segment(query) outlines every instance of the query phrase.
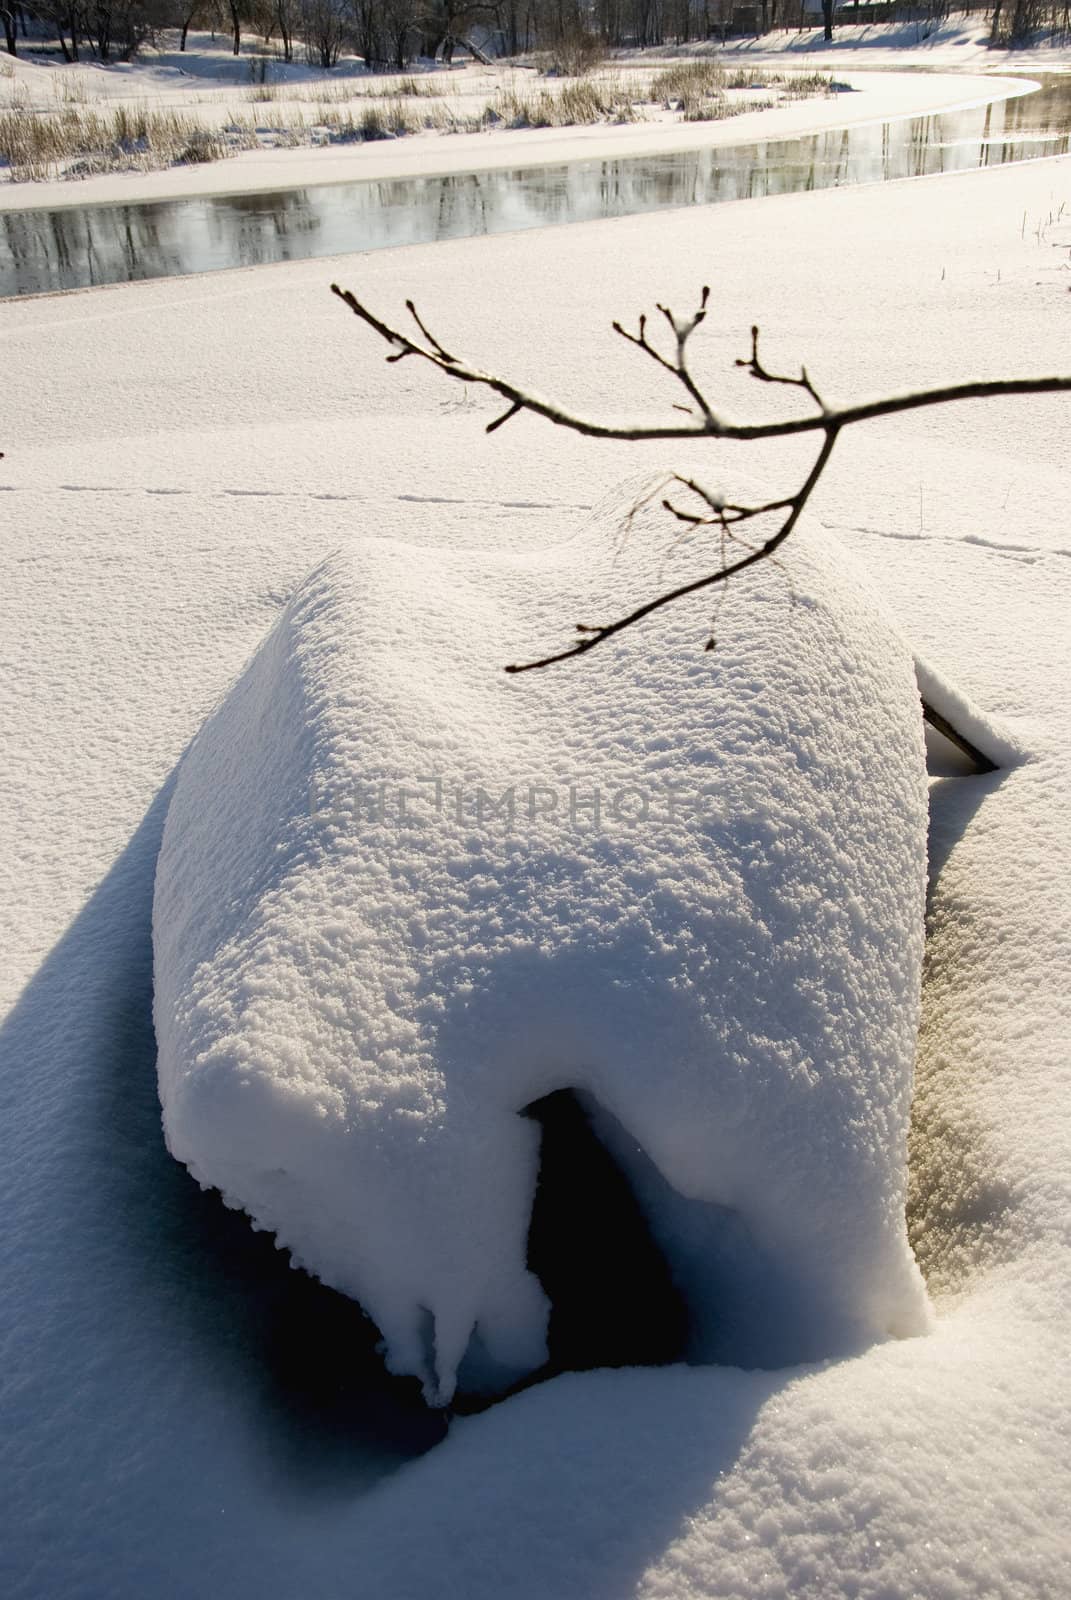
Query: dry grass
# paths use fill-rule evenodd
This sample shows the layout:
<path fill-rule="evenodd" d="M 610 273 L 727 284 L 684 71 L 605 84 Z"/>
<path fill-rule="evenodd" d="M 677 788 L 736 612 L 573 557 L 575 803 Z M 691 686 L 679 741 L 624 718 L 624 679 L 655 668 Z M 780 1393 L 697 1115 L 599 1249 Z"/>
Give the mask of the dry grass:
<path fill-rule="evenodd" d="M 670 109 L 682 108 L 701 98 L 719 95 L 726 87 L 726 73 L 717 63 L 703 59 L 676 63 L 654 75 L 650 81 L 648 97 L 654 104 L 661 104 Z"/>
<path fill-rule="evenodd" d="M 414 99 L 437 99 L 446 94 L 456 93 L 456 85 L 428 76 L 401 74 L 393 77 L 373 78 L 371 82 L 356 82 L 349 80 L 334 84 L 315 83 L 307 85 L 269 86 L 273 92 L 263 96 L 251 92 L 250 97 L 328 105 L 349 104 L 356 100 L 369 99 L 390 102 L 399 98 Z"/>
<path fill-rule="evenodd" d="M 65 72 L 61 75 L 53 78 L 50 85 L 54 99 L 64 105 L 87 105 L 92 97 L 86 77 L 80 75 L 76 76 Z"/>
<path fill-rule="evenodd" d="M 220 159 L 250 148 L 374 141 L 395 138 L 428 129 L 446 132 L 474 130 L 480 119 L 460 117 L 440 104 L 416 107 L 412 98 L 396 94 L 353 108 L 321 101 L 306 115 L 301 109 L 274 105 L 269 112 L 229 112 L 221 127 L 206 126 L 191 116 L 139 107 L 119 107 L 105 114 L 70 107 L 61 112 L 31 115 L 0 112 L 0 164 L 6 163 L 14 181 L 44 180 L 61 176 L 81 176 L 133 168 L 147 169 Z M 275 98 L 256 94 L 257 101 Z"/>
<path fill-rule="evenodd" d="M 19 82 L 13 74 L 7 75 L 0 74 L 0 104 L 6 109 L 28 111 L 31 104 L 31 98 L 25 85 Z"/>
<path fill-rule="evenodd" d="M 206 128 L 194 119 L 171 112 L 154 112 L 140 107 L 120 107 L 110 113 L 85 112 L 72 107 L 61 113 L 35 116 L 0 112 L 0 161 L 8 163 L 14 181 L 44 180 L 64 173 L 81 175 L 132 168 L 148 168 L 214 160 L 229 152 L 229 142 L 220 132 Z"/>
<path fill-rule="evenodd" d="M 695 100 L 683 107 L 683 121 L 690 122 L 725 120 L 748 112 L 771 109 L 779 102 L 771 98 L 755 99 L 748 101 L 733 101 L 722 96 Z"/>
<path fill-rule="evenodd" d="M 791 99 L 832 92 L 833 84 L 829 75 L 816 72 L 804 75 L 772 73 L 752 68 L 735 68 L 728 72 L 715 62 L 704 60 L 678 62 L 651 78 L 648 96 L 651 102 L 679 112 L 686 122 L 724 119 L 745 111 L 767 109 L 778 102 L 774 97 L 733 103 L 726 98 L 728 91 L 777 89 L 779 98 Z"/>
<path fill-rule="evenodd" d="M 728 89 L 778 88 L 784 98 L 801 98 L 830 93 L 837 87 L 830 74 L 817 71 L 805 74 L 789 72 L 772 72 L 751 68 L 737 68 L 727 75 L 724 87 Z"/>
<path fill-rule="evenodd" d="M 436 131 L 446 133 L 477 130 L 481 124 L 479 117 L 463 117 L 444 106 L 415 107 L 400 96 L 394 96 L 363 107 L 344 110 L 327 102 L 316 106 L 315 121 L 308 126 L 308 143 L 369 142 L 400 137 L 424 131 Z"/>
<path fill-rule="evenodd" d="M 371 141 L 401 137 L 416 131 L 416 127 L 403 100 L 398 96 L 391 100 L 368 105 L 361 110 L 355 124 L 351 122 L 350 135 L 363 141 Z"/>
<path fill-rule="evenodd" d="M 444 92 L 443 86 L 436 80 L 430 77 L 406 74 L 398 82 L 394 91 L 399 96 L 418 98 L 437 98 Z"/>
<path fill-rule="evenodd" d="M 828 74 L 814 72 L 806 75 L 785 75 L 782 81 L 782 93 L 787 98 L 803 98 L 819 95 L 829 95 L 848 86 L 838 83 Z"/>
<path fill-rule="evenodd" d="M 528 128 L 577 126 L 635 121 L 643 101 L 667 108 L 686 121 L 715 120 L 775 103 L 774 99 L 730 99 L 727 90 L 776 88 L 779 99 L 833 91 L 836 86 L 827 74 L 775 74 L 737 68 L 730 74 L 710 60 L 677 61 L 651 77 L 646 89 L 615 74 L 571 79 L 526 92 L 513 87 L 501 89 L 480 113 L 466 115 L 443 103 L 443 95 L 454 93 L 454 83 L 414 74 L 387 75 L 369 82 L 285 86 L 259 81 L 244 90 L 244 99 L 273 107 L 269 113 L 231 114 L 223 127 L 207 126 L 194 115 L 121 104 L 104 112 L 83 108 L 88 91 L 84 77 L 71 75 L 57 82 L 55 92 L 62 105 L 39 113 L 23 110 L 13 68 L 6 66 L 1 79 L 10 110 L 0 111 L 0 164 L 7 164 L 11 179 L 23 181 L 216 160 L 249 148 L 386 140 L 425 131 L 466 132 L 488 127 Z"/>
<path fill-rule="evenodd" d="M 359 141 L 373 141 L 400 137 L 428 130 L 448 132 L 474 127 L 475 120 L 459 118 L 445 107 L 437 106 L 417 109 L 400 96 L 396 95 L 365 106 L 356 111 L 343 111 L 330 104 L 322 103 L 316 107 L 316 129 L 329 131 L 330 142 Z"/>
<path fill-rule="evenodd" d="M 344 82 L 337 84 L 328 84 L 318 83 L 288 86 L 278 91 L 277 98 L 290 102 L 299 101 L 321 105 L 350 103 L 361 91 Z"/>
<path fill-rule="evenodd" d="M 607 58 L 607 49 L 602 39 L 582 26 L 575 26 L 565 30 L 557 42 L 549 50 L 538 52 L 532 59 L 537 69 L 545 75 L 572 77 L 584 76 L 598 68 Z"/>
<path fill-rule="evenodd" d="M 485 125 L 521 128 L 558 127 L 632 121 L 635 117 L 631 96 L 615 78 L 599 81 L 585 79 L 567 82 L 558 90 L 541 89 L 527 96 L 513 89 L 501 91 L 488 105 L 483 118 Z"/>

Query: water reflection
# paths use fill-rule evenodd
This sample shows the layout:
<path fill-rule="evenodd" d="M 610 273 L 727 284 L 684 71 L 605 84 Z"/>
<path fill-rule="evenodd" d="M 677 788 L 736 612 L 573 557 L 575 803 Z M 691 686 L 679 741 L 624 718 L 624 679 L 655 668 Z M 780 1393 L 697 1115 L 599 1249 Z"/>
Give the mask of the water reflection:
<path fill-rule="evenodd" d="M 519 230 L 672 208 L 967 170 L 1071 150 L 1071 77 L 1040 75 L 1040 91 L 964 111 L 820 133 L 800 138 L 623 160 L 578 162 L 541 168 L 361 182 L 276 192 L 116 206 L 0 213 L 0 297 Z"/>

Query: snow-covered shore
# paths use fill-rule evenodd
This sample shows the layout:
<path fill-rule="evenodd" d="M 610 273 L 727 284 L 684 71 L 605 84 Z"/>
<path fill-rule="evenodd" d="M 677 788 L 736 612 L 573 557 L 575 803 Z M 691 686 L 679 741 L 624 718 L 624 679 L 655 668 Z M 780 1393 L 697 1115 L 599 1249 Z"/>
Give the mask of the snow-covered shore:
<path fill-rule="evenodd" d="M 377 94 L 396 97 L 401 78 L 354 74 L 352 61 L 327 74 L 294 65 L 272 67 L 276 76 L 261 90 L 248 82 L 248 65 L 201 39 L 199 52 L 151 55 L 125 66 L 42 66 L 32 59 L 7 63 L 8 78 L 0 78 L 0 107 L 26 105 L 25 114 L 53 115 L 58 107 L 176 112 L 211 130 L 236 117 L 262 121 L 265 146 L 206 163 L 0 184 L 0 210 L 40 209 L 278 190 L 320 184 L 549 165 L 576 159 L 602 160 L 788 138 L 840 127 L 959 109 L 1029 91 L 1030 80 L 1001 74 L 1059 70 L 1071 63 L 1071 47 L 1012 52 L 986 50 L 974 32 L 960 27 L 913 47 L 909 36 L 887 30 L 877 46 L 869 36 L 881 30 L 841 29 L 835 56 L 825 59 L 814 32 L 775 34 L 715 51 L 706 45 L 679 51 L 632 52 L 612 58 L 590 81 L 643 82 L 682 54 L 720 58 L 725 64 L 792 73 L 835 70 L 837 83 L 851 91 L 783 102 L 718 121 L 688 123 L 663 108 L 647 107 L 637 121 L 566 128 L 485 128 L 477 132 L 422 131 L 401 138 L 290 148 L 274 127 L 304 116 L 315 120 L 318 101 L 337 101 L 354 110 Z M 507 62 L 490 69 L 472 64 L 453 72 L 426 73 L 417 81 L 438 97 L 432 103 L 459 113 L 482 112 L 499 91 L 530 92 L 540 81 L 534 73 Z"/>
<path fill-rule="evenodd" d="M 760 139 L 777 140 L 837 128 L 964 108 L 1030 91 L 1030 80 L 887 72 L 837 75 L 853 92 L 744 113 L 723 122 L 685 124 L 667 120 L 573 128 L 544 128 L 445 134 L 427 132 L 370 144 L 248 151 L 211 164 L 98 175 L 74 182 L 59 180 L 0 185 L 0 210 L 49 209 L 71 205 L 134 203 L 147 200 L 270 191 L 318 184 L 510 169 L 580 160 L 604 160 L 719 147 Z"/>
<path fill-rule="evenodd" d="M 916 1097 L 913 1237 L 938 1315 L 937 1332 L 819 1367 L 766 1373 L 689 1369 L 564 1377 L 452 1429 L 446 1444 L 362 1499 L 358 1493 L 425 1440 L 363 1435 L 360 1410 L 342 1452 L 273 1377 L 266 1329 L 249 1323 L 240 1241 L 219 1252 L 231 1219 L 199 1194 L 158 1143 L 147 979 L 149 903 L 165 798 L 180 755 L 310 567 L 356 535 L 392 535 L 436 547 L 522 550 L 562 539 L 610 484 L 668 452 L 583 442 L 522 418 L 488 440 L 489 410 L 407 362 L 397 369 L 327 291 L 334 276 L 386 312 L 410 294 L 446 343 L 589 412 L 660 412 L 652 370 L 608 331 L 660 299 L 683 310 L 710 280 L 714 306 L 695 351 L 702 378 L 734 414 L 764 411 L 771 397 L 731 369 L 757 319 L 772 366 L 803 361 L 831 399 L 962 378 L 1071 370 L 1071 160 L 1059 159 L 966 175 L 113 289 L 0 306 L 3 703 L 3 1101 L 7 1408 L 0 1449 L 13 1512 L 7 1593 L 25 1598 L 129 1592 L 405 1597 L 813 1596 L 1057 1596 L 1066 1577 L 1068 1084 L 1068 560 L 1068 404 L 1058 397 L 963 406 L 887 421 L 843 438 L 813 512 L 863 559 L 909 638 L 1020 740 L 1023 762 L 993 778 L 939 781 L 932 796 L 930 951 Z M 778 490 L 792 483 L 806 450 L 690 448 L 669 464 L 730 485 L 737 470 Z M 312 1366 L 320 1348 L 314 1322 L 301 1349 Z M 748 604 L 742 585 L 721 620 Z"/>

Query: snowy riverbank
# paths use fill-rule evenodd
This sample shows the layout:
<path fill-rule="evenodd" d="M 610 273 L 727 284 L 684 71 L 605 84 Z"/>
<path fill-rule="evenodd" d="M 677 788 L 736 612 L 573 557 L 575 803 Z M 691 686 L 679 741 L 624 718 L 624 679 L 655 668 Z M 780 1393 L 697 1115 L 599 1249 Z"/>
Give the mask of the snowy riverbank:
<path fill-rule="evenodd" d="M 603 120 L 588 126 L 466 129 L 506 96 L 532 96 L 549 84 L 530 69 L 505 62 L 488 69 L 475 63 L 450 71 L 426 71 L 407 77 L 367 74 L 347 60 L 328 75 L 306 67 L 271 64 L 266 84 L 250 84 L 248 61 L 234 59 L 202 35 L 188 54 L 148 54 L 129 66 L 43 64 L 32 58 L 6 62 L 0 80 L 0 114 L 10 107 L 26 118 L 90 112 L 171 115 L 208 136 L 228 127 L 253 147 L 223 158 L 140 171 L 134 154 L 128 170 L 10 182 L 0 177 L 0 209 L 32 209 L 266 191 L 318 184 L 546 165 L 577 159 L 601 160 L 781 139 L 887 119 L 929 114 L 1026 92 L 1028 80 L 999 76 L 1004 69 L 1021 72 L 1058 70 L 1071 60 L 1069 48 L 1016 53 L 984 51 L 961 30 L 920 52 L 898 33 L 891 45 L 836 54 L 837 94 L 782 98 L 782 89 L 728 90 L 733 114 L 725 120 L 688 122 L 664 105 L 642 103 L 652 79 L 680 58 L 682 51 L 623 52 L 582 82 L 636 101 L 631 121 Z M 799 49 L 816 36 L 792 33 L 716 51 L 704 45 L 683 53 L 738 69 L 789 75 L 829 71 L 830 64 Z M 402 137 L 361 141 L 355 128 L 371 108 L 437 124 Z M 339 137 L 339 120 L 355 119 L 352 136 Z M 321 142 L 311 149 L 312 130 L 320 125 Z"/>

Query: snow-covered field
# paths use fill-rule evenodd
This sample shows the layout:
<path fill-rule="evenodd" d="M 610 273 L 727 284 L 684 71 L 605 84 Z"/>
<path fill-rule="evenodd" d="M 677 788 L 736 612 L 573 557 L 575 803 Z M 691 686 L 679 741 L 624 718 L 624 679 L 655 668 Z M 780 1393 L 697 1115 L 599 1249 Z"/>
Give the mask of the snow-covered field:
<path fill-rule="evenodd" d="M 563 1376 L 464 1422 L 413 1465 L 442 1430 L 413 1394 L 387 1395 L 344 1302 L 314 1289 L 167 1157 L 160 1134 L 151 1025 L 150 911 L 164 814 L 183 752 L 312 567 L 372 536 L 422 546 L 418 615 L 458 563 L 531 555 L 567 538 L 622 477 L 668 465 L 726 485 L 794 486 L 807 446 L 641 448 L 582 441 L 522 416 L 488 439 L 491 406 L 407 362 L 397 368 L 327 290 L 333 277 L 392 314 L 410 294 L 446 343 L 591 413 L 659 415 L 676 397 L 608 328 L 661 300 L 684 310 L 709 280 L 713 309 L 694 346 L 702 380 L 738 416 L 785 405 L 732 367 L 758 320 L 771 366 L 803 362 L 830 399 L 957 379 L 1071 370 L 1071 160 L 1057 159 L 985 172 L 45 298 L 0 307 L 3 701 L 2 1209 L 6 1219 L 2 1458 L 9 1512 L 4 1592 L 25 1597 L 137 1594 L 531 1597 L 1056 1597 L 1067 1590 L 1068 1352 L 1068 782 L 1069 424 L 1065 397 L 978 403 L 876 423 L 844 437 L 813 504 L 814 529 L 835 534 L 864 565 L 907 639 L 1004 728 L 1021 754 L 999 774 L 932 784 L 929 933 L 912 1134 L 909 1229 L 937 1319 L 931 1331 L 811 1365 L 767 1371 L 683 1367 Z M 742 582 L 718 621 L 727 650 L 752 627 Z M 704 670 L 700 632 L 679 650 L 683 674 Z M 583 661 L 561 669 L 561 696 L 577 696 Z M 411 609 L 404 587 L 389 600 L 403 632 Z M 501 664 L 497 623 L 485 651 L 489 675 Z M 667 709 L 685 692 L 665 670 Z"/>

